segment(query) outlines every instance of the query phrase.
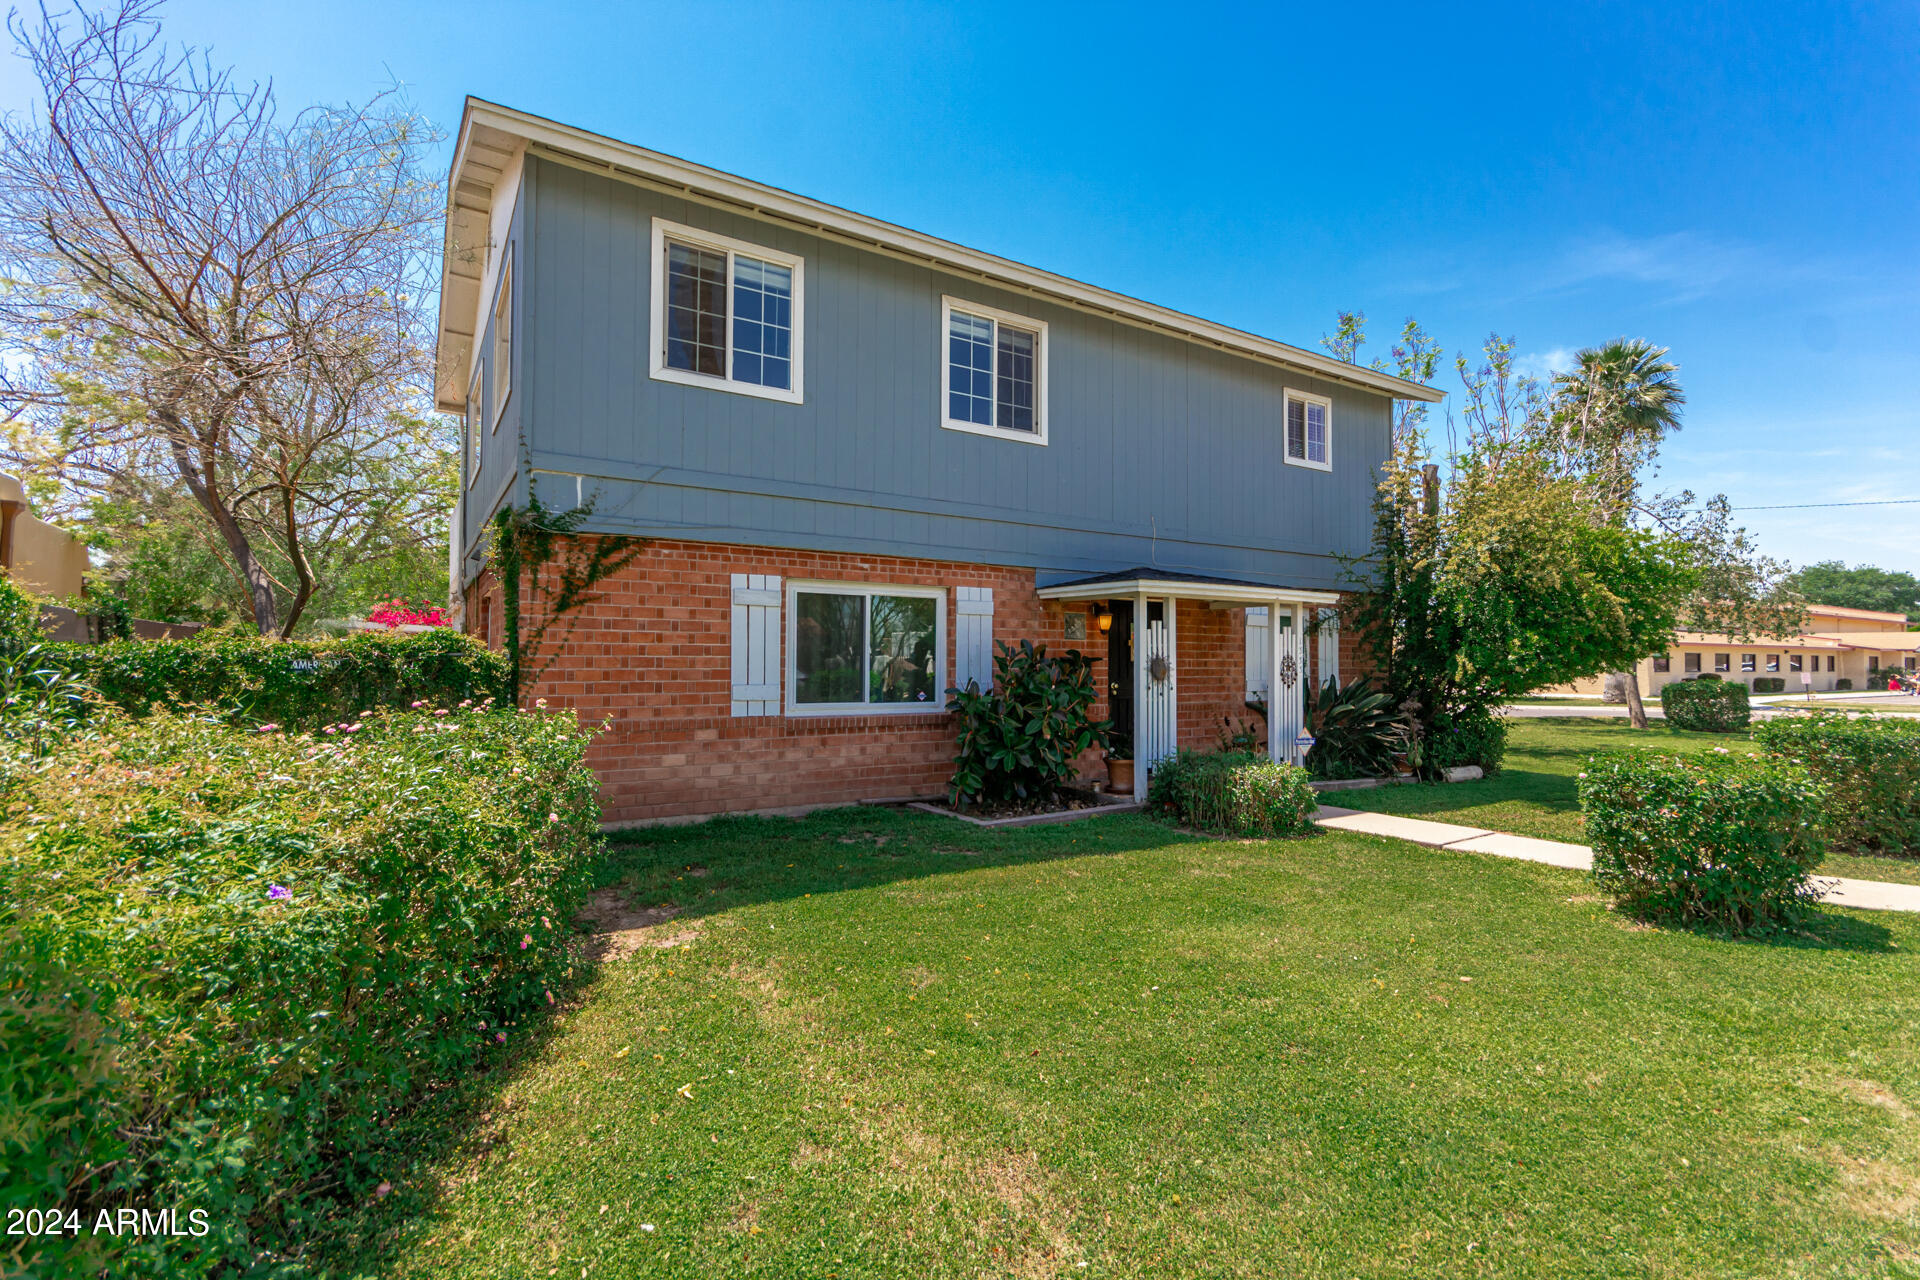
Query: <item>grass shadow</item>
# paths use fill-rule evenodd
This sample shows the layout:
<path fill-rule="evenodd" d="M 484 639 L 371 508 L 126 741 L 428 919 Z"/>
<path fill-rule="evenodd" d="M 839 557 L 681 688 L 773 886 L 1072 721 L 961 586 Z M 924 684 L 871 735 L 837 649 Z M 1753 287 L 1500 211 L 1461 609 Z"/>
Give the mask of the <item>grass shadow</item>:
<path fill-rule="evenodd" d="M 1134 814 L 1108 815 L 1059 824 L 1000 829 L 982 828 L 935 815 L 877 805 L 823 810 L 801 818 L 723 816 L 698 824 L 613 833 L 599 885 L 619 887 L 634 908 L 672 907 L 681 922 L 761 902 L 860 889 L 965 870 L 1022 865 L 1074 857 L 1109 855 L 1210 839 Z"/>

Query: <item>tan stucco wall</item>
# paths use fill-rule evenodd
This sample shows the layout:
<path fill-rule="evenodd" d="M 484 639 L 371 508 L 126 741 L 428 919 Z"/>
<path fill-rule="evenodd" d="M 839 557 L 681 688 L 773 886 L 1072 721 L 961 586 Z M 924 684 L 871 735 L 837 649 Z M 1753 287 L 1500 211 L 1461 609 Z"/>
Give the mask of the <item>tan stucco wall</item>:
<path fill-rule="evenodd" d="M 79 537 L 22 511 L 14 520 L 12 577 L 22 588 L 39 595 L 61 598 L 77 596 L 82 592 L 84 574 L 89 564 L 85 546 Z"/>

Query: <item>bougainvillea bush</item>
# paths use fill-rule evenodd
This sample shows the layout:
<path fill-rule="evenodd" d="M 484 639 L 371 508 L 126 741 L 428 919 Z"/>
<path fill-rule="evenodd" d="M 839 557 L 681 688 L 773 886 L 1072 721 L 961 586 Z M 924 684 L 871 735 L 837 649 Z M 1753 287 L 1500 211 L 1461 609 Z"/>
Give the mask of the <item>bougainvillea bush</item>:
<path fill-rule="evenodd" d="M 204 706 L 242 723 L 273 722 L 305 729 L 350 718 L 377 707 L 402 708 L 420 700 L 442 706 L 488 698 L 507 701 L 509 684 L 507 657 L 454 630 L 420 632 L 367 632 L 326 640 L 273 642 L 249 635 L 175 641 L 136 641 L 45 646 L 49 656 L 95 691 L 102 701 L 140 716 L 156 709 Z"/>
<path fill-rule="evenodd" d="M 1777 719 L 1755 726 L 1754 737 L 1768 755 L 1799 764 L 1828 789 L 1827 821 L 1830 840 L 1838 847 L 1907 854 L 1920 853 L 1920 721 L 1863 716 L 1854 718 L 1842 713 L 1815 713 L 1807 718 Z"/>
<path fill-rule="evenodd" d="M 1793 922 L 1816 895 L 1809 876 L 1827 850 L 1822 815 L 1828 798 L 1825 789 L 1797 764 L 1719 747 L 1701 754 L 1665 754 L 1648 750 L 1602 754 L 1590 759 L 1579 781 L 1580 800 L 1593 853 L 1593 877 L 1622 908 L 1653 918 L 1703 923 L 1734 931 L 1754 931 Z"/>
<path fill-rule="evenodd" d="M 445 627 L 451 625 L 442 607 L 424 602 L 416 606 L 402 598 L 397 598 L 377 604 L 368 611 L 366 621 L 384 627 L 416 626 Z"/>
<path fill-rule="evenodd" d="M 587 887 L 599 816 L 582 733 L 573 716 L 480 706 L 384 712 L 298 734 L 161 711 L 139 721 L 109 715 L 48 760 L 0 760 L 0 1167 L 0 1207 L 67 1205 L 91 1225 L 103 1208 L 189 1206 L 206 1211 L 206 1235 L 40 1241 L 40 1273 L 186 1276 L 295 1274 L 341 1208 L 364 1202 L 399 1174 L 396 1150 L 410 1103 L 507 1051 L 570 974 L 569 922 Z"/>

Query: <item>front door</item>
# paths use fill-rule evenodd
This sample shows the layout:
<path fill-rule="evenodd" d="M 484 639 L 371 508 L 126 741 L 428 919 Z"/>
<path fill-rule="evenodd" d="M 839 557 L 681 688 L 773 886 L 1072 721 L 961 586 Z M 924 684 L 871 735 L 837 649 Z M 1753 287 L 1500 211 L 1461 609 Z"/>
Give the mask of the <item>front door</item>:
<path fill-rule="evenodd" d="M 1112 744 L 1114 748 L 1123 748 L 1131 759 L 1134 741 L 1133 605 L 1129 602 L 1116 601 L 1109 605 L 1113 623 L 1108 633 L 1109 718 L 1112 723 Z"/>

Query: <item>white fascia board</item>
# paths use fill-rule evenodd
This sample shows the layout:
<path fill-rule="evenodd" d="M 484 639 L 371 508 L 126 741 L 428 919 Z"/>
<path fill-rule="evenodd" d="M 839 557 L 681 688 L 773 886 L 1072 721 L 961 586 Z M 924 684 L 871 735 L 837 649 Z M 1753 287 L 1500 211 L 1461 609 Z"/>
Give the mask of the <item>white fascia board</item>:
<path fill-rule="evenodd" d="M 468 97 L 461 133 L 463 143 L 476 123 L 520 136 L 558 160 L 567 160 L 702 201 L 794 224 L 817 234 L 1035 294 L 1085 310 L 1400 399 L 1437 403 L 1445 398 L 1445 392 L 1093 286 L 674 157 L 474 98 Z"/>
<path fill-rule="evenodd" d="M 1166 580 L 1134 579 L 1094 584 L 1068 584 L 1038 588 L 1035 594 L 1043 600 L 1098 600 L 1132 598 L 1141 594 L 1149 597 L 1240 602 L 1263 605 L 1279 601 L 1291 603 L 1329 605 L 1338 604 L 1339 593 L 1279 587 L 1270 588 L 1249 585 L 1213 584 Z"/>

